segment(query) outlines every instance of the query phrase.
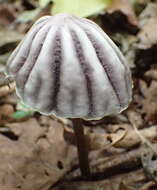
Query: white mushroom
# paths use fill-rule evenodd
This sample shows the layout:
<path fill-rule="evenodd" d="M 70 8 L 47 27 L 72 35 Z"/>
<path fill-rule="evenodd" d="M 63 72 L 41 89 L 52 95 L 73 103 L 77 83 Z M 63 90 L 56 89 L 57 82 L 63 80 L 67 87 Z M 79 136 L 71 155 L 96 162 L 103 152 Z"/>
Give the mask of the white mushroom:
<path fill-rule="evenodd" d="M 126 108 L 131 100 L 132 92 L 132 84 L 130 71 L 123 56 L 120 51 L 107 35 L 102 31 L 98 25 L 88 19 L 80 18 L 67 14 L 59 14 L 54 16 L 47 16 L 40 19 L 35 23 L 21 43 L 17 47 L 10 57 L 7 63 L 6 70 L 7 75 L 11 75 L 15 80 L 17 93 L 24 102 L 44 114 L 49 115 L 53 114 L 60 117 L 72 118 L 77 142 L 81 172 L 84 177 L 89 177 L 90 173 L 88 157 L 88 151 L 84 137 L 83 128 L 81 124 L 81 118 L 88 119 L 99 119 L 107 115 L 119 113 Z"/>
<path fill-rule="evenodd" d="M 117 47 L 105 33 L 93 22 L 83 18 L 79 18 L 68 14 L 59 14 L 55 16 L 47 16 L 43 17 L 37 21 L 20 44 L 18 46 L 8 60 L 6 70 L 7 74 L 15 77 L 17 88 L 17 92 L 24 102 L 44 114 L 51 115 L 53 114 L 60 117 L 71 118 L 98 119 L 104 116 L 112 114 L 117 114 L 126 108 L 131 99 L 132 84 L 129 69 L 123 56 Z"/>

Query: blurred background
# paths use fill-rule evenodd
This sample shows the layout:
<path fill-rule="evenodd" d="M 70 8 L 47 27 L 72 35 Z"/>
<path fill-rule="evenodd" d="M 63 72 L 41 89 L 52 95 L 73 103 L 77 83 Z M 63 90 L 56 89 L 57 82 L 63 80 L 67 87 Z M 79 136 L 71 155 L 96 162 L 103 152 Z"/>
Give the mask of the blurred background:
<path fill-rule="evenodd" d="M 157 186 L 156 182 L 157 176 L 157 108 L 157 0 L 149 0 L 0 0 L 0 190 L 89 190 L 156 190 Z M 7 79 L 4 73 L 5 69 L 5 65 L 9 56 L 36 20 L 42 16 L 47 15 L 52 15 L 65 12 L 70 13 L 74 15 L 91 19 L 99 25 L 110 37 L 122 51 L 131 70 L 134 84 L 133 93 L 133 100 L 127 110 L 115 117 L 107 117 L 97 121 L 84 121 L 85 130 L 90 152 L 90 159 L 91 169 L 95 176 L 92 181 L 85 181 L 78 177 L 80 176 L 74 136 L 71 121 L 67 119 L 43 116 L 30 109 L 19 100 L 15 92 L 15 83 L 12 78 Z"/>

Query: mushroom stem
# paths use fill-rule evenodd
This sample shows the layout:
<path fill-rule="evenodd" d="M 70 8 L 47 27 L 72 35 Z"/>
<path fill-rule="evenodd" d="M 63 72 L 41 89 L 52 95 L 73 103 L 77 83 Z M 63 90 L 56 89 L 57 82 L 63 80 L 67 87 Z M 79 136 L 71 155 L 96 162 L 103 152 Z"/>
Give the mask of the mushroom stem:
<path fill-rule="evenodd" d="M 79 163 L 82 176 L 85 178 L 89 178 L 90 176 L 90 170 L 88 156 L 88 148 L 86 140 L 84 135 L 84 131 L 82 123 L 82 120 L 79 118 L 74 118 L 76 119 L 72 119 L 73 123 L 74 132 L 76 137 L 77 150 L 78 150 Z"/>

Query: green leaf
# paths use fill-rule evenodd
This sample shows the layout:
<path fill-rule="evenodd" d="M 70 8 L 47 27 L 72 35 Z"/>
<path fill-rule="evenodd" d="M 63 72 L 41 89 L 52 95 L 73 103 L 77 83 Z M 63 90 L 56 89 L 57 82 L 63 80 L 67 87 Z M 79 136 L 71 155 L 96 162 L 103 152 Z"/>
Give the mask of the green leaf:
<path fill-rule="evenodd" d="M 19 110 L 15 112 L 12 114 L 12 117 L 15 119 L 21 119 L 27 117 L 32 116 L 33 112 L 31 111 L 23 111 Z"/>
<path fill-rule="evenodd" d="M 103 10 L 110 4 L 112 0 L 53 0 L 54 4 L 52 8 L 52 13 L 53 15 L 59 13 L 69 13 L 78 16 L 83 17 L 87 17 L 98 13 Z"/>

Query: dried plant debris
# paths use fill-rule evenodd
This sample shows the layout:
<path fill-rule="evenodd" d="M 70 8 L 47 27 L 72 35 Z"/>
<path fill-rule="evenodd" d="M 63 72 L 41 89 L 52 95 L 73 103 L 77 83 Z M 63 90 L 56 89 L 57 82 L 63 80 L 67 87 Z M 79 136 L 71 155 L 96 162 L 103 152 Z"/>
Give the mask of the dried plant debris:
<path fill-rule="evenodd" d="M 148 49 L 152 47 L 153 45 L 157 44 L 157 38 L 155 34 L 156 33 L 157 25 L 157 4 L 155 3 L 150 3 L 144 10 L 139 17 L 141 30 L 140 31 L 138 35 L 138 41 L 139 39 L 138 48 L 143 49 Z"/>
<path fill-rule="evenodd" d="M 157 177 L 157 156 L 156 152 L 152 152 L 154 151 L 149 147 L 145 147 L 145 149 L 141 156 L 141 159 L 144 170 L 147 177 L 152 180 L 156 181 Z"/>
<path fill-rule="evenodd" d="M 145 88 L 145 98 L 143 100 L 143 104 L 142 113 L 143 111 L 145 121 L 150 122 L 148 123 L 153 124 L 157 122 L 156 113 L 157 115 L 157 81 L 155 81 L 153 80 L 150 85 L 146 90 Z M 141 84 L 142 86 L 142 83 Z"/>
<path fill-rule="evenodd" d="M 147 24 L 144 25 L 141 30 L 139 34 L 138 35 L 138 40 L 141 42 L 139 42 L 137 47 L 141 49 L 148 49 L 152 47 L 153 45 L 157 44 L 157 38 L 156 34 L 157 26 L 157 16 L 153 17 L 152 17 Z"/>
<path fill-rule="evenodd" d="M 151 47 L 152 48 L 146 49 L 137 49 L 136 53 L 135 60 L 136 69 L 134 69 L 134 76 L 138 77 L 139 78 L 143 78 L 143 77 L 146 71 L 147 72 L 150 68 L 151 70 L 151 66 L 157 62 L 157 54 L 156 56 L 157 48 L 157 44 L 156 44 Z"/>
<path fill-rule="evenodd" d="M 97 181 L 90 182 L 90 181 L 85 183 L 84 181 L 64 182 L 55 187 L 50 189 L 51 190 L 58 190 L 62 189 L 67 190 L 74 190 L 72 189 L 81 190 L 88 190 L 86 189 L 95 190 L 135 190 L 149 190 L 151 189 L 148 189 L 148 185 L 150 187 L 157 187 L 157 185 L 153 182 L 150 183 L 152 184 L 146 182 L 146 178 L 143 172 L 143 170 L 138 170 L 133 172 L 129 172 L 126 174 L 118 175 L 114 177 L 112 177 L 108 179 L 102 180 L 98 183 Z M 132 182 L 132 181 L 134 181 L 133 185 Z M 146 188 L 146 184 L 147 186 L 147 189 Z M 126 189 L 127 188 L 129 189 Z"/>
<path fill-rule="evenodd" d="M 10 24 L 14 22 L 17 16 L 15 9 L 11 4 L 5 3 L 0 3 L 0 25 L 6 26 L 4 25 Z"/>
<path fill-rule="evenodd" d="M 141 142 L 141 140 L 132 127 L 127 124 L 124 124 L 120 125 L 113 125 L 108 127 L 117 128 L 116 132 L 112 133 L 100 134 L 96 133 L 96 132 L 91 134 L 87 134 L 87 137 L 89 144 L 91 150 L 100 150 L 98 149 L 105 150 L 110 150 L 111 146 L 117 148 L 129 149 L 134 147 L 140 144 Z M 147 139 L 150 141 L 152 141 L 157 135 L 156 130 L 156 126 L 152 126 L 152 127 L 140 130 L 141 135 L 142 135 Z"/>
<path fill-rule="evenodd" d="M 135 75 L 139 77 L 143 77 L 144 73 L 150 69 L 152 64 L 155 64 L 157 61 L 157 53 L 156 55 L 157 49 L 157 39 L 156 35 L 157 25 L 157 4 L 155 3 L 150 3 L 143 11 L 139 17 L 140 25 L 141 29 L 137 37 L 138 42 L 136 45 L 137 48 L 135 61 L 136 67 Z M 140 73 L 139 71 L 140 69 Z"/>
<path fill-rule="evenodd" d="M 41 127 L 38 122 L 34 118 L 19 124 L 17 123 L 9 124 L 7 125 L 13 133 L 18 136 L 18 140 L 12 140 L 9 135 L 8 137 L 0 134 L 0 152 L 1 156 L 0 163 L 0 188 L 3 187 L 14 189 L 34 189 L 46 189 L 63 177 L 67 171 L 71 169 L 73 161 L 76 159 L 76 149 L 65 142 L 63 138 L 63 130 L 62 126 L 53 120 L 49 120 L 49 126 L 45 127 Z M 60 148 L 57 148 L 59 144 Z"/>
<path fill-rule="evenodd" d="M 0 56 L 11 51 L 16 47 L 19 42 L 23 37 L 23 35 L 12 30 L 7 28 L 4 28 L 0 27 L 0 40 L 1 38 L 0 45 Z"/>
<path fill-rule="evenodd" d="M 124 54 L 128 64 L 132 71 L 134 83 L 134 89 L 133 100 L 128 109 L 124 112 L 116 117 L 109 117 L 96 121 L 84 121 L 84 125 L 86 137 L 90 151 L 89 157 L 93 176 L 88 182 L 80 177 L 75 139 L 72 127 L 72 122 L 68 119 L 64 120 L 60 118 L 42 116 L 34 111 L 27 108 L 20 103 L 18 98 L 15 94 L 15 84 L 12 79 L 6 80 L 4 73 L 5 65 L 9 55 L 23 37 L 25 32 L 31 27 L 35 20 L 44 15 L 48 15 L 53 14 L 53 4 L 49 4 L 47 0 L 9 0 L 0 0 L 0 106 L 0 190 L 89 190 L 157 190 L 157 158 L 156 154 L 157 146 L 157 33 L 157 1 L 145 0 L 114 0 L 109 2 L 108 6 L 96 15 L 89 16 L 93 20 L 98 24 L 106 31 L 119 47 Z M 144 137 L 144 142 L 138 134 L 136 130 Z M 133 124 L 138 128 L 134 129 Z"/>
<path fill-rule="evenodd" d="M 107 12 L 103 15 L 101 17 L 104 27 L 105 28 L 106 28 L 111 32 L 127 32 L 131 34 L 137 34 L 137 33 L 139 30 L 138 25 L 138 21 L 136 16 L 134 12 L 134 10 L 130 2 L 126 0 L 114 0 L 110 6 L 108 7 Z"/>
<path fill-rule="evenodd" d="M 1 87 L 0 88 L 0 97 L 3 97 L 15 91 L 15 82 L 10 83 L 9 85 L 5 85 Z"/>
<path fill-rule="evenodd" d="M 12 120 L 12 114 L 14 113 L 14 109 L 12 105 L 10 104 L 3 104 L 5 105 L 1 105 L 0 108 L 0 122 L 2 123 L 6 122 L 5 123 L 11 120 Z"/>
<path fill-rule="evenodd" d="M 155 65 L 152 65 L 151 69 L 149 70 L 145 73 L 145 77 L 149 79 L 150 80 L 157 80 L 157 65 L 153 64 Z"/>

